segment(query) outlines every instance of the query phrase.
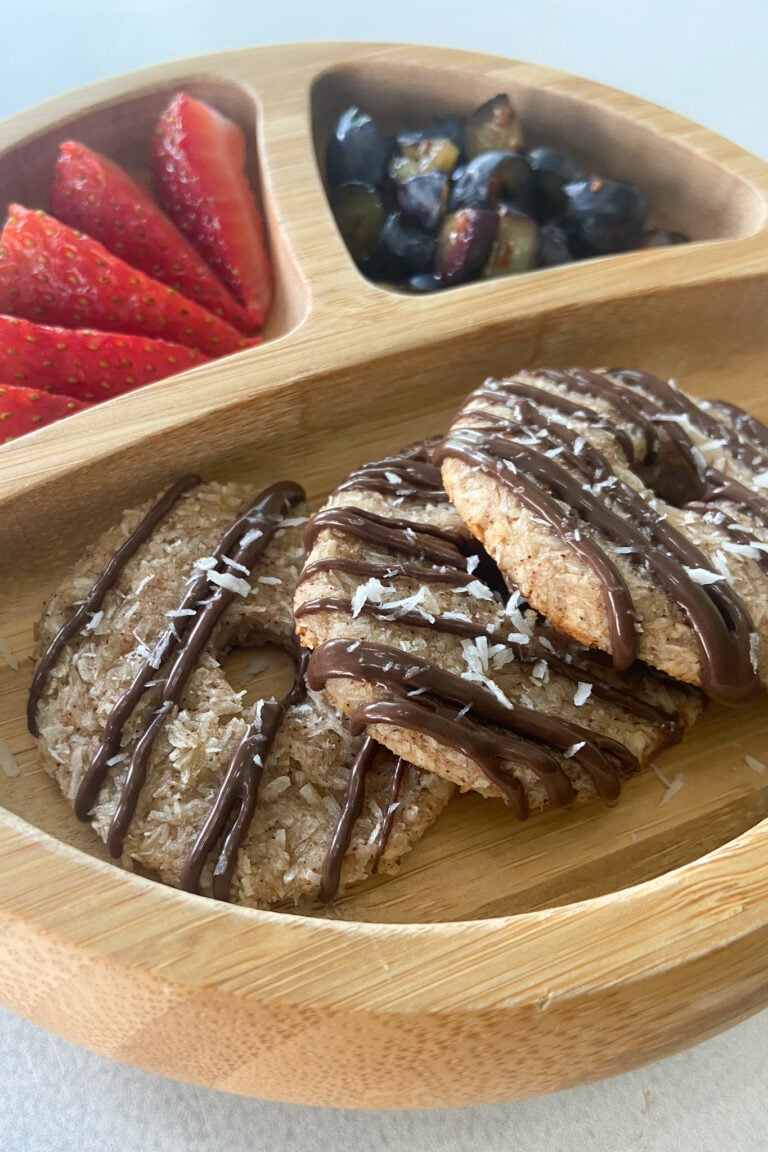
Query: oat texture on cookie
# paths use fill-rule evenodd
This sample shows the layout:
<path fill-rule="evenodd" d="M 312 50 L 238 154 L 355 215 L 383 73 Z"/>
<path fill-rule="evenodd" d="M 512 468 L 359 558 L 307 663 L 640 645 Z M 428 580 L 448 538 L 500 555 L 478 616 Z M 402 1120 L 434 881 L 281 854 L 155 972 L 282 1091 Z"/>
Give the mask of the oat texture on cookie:
<path fill-rule="evenodd" d="M 768 429 L 730 404 L 694 400 L 673 383 L 633 369 L 587 371 L 576 368 L 526 371 L 506 379 L 488 381 L 471 394 L 437 452 L 445 485 L 465 522 L 493 556 L 506 577 L 560 631 L 587 645 L 611 654 L 615 668 L 627 668 L 638 658 L 679 680 L 703 688 L 709 697 L 731 704 L 748 697 L 768 678 Z"/>
<path fill-rule="evenodd" d="M 138 863 L 169 884 L 260 908 L 324 900 L 375 871 L 392 871 L 450 797 L 451 785 L 391 755 L 365 736 L 355 736 L 330 702 L 307 685 L 293 626 L 292 597 L 303 555 L 302 532 L 309 513 L 300 487 L 286 481 L 257 494 L 240 484 L 205 484 L 190 476 L 154 503 L 129 511 L 81 559 L 50 601 L 41 623 L 40 660 L 30 695 L 29 724 L 38 735 L 42 761 L 82 820 L 89 820 L 117 860 Z M 293 656 L 297 674 L 285 696 L 246 703 L 222 670 L 221 657 L 228 649 L 271 641 Z"/>
<path fill-rule="evenodd" d="M 697 696 L 639 669 L 620 675 L 584 649 L 559 636 L 526 608 L 517 594 L 503 595 L 495 568 L 479 548 L 447 496 L 431 456 L 434 444 L 425 444 L 365 465 L 346 478 L 307 527 L 308 558 L 299 579 L 295 601 L 297 630 L 303 645 L 313 650 L 309 666 L 309 683 L 322 688 L 350 720 L 351 730 L 368 732 L 401 756 L 487 796 L 502 796 L 521 817 L 532 807 L 568 805 L 576 797 L 598 794 L 609 803 L 618 799 L 622 778 L 646 764 L 658 749 L 679 738 L 700 708 Z"/>

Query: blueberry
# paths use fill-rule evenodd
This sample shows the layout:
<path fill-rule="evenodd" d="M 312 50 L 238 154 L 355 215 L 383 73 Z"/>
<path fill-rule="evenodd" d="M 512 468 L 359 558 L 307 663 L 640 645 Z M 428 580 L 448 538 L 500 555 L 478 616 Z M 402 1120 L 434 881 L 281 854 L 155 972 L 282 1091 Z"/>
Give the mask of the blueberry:
<path fill-rule="evenodd" d="M 572 257 L 568 247 L 567 237 L 563 229 L 555 225 L 549 224 L 540 227 L 540 242 L 538 258 L 538 266 L 543 267 L 548 267 L 560 265 L 571 261 Z"/>
<path fill-rule="evenodd" d="M 567 236 L 570 251 L 578 258 L 621 252 L 637 247 L 644 228 L 647 212 L 646 197 L 632 184 L 611 180 L 593 179 L 565 185 L 568 202 L 561 224 Z"/>
<path fill-rule="evenodd" d="M 395 149 L 394 140 L 384 136 L 370 116 L 353 106 L 343 112 L 336 123 L 327 147 L 326 166 L 328 180 L 333 188 L 351 182 L 363 183 L 373 186 L 378 185 L 385 177 L 388 163 Z"/>

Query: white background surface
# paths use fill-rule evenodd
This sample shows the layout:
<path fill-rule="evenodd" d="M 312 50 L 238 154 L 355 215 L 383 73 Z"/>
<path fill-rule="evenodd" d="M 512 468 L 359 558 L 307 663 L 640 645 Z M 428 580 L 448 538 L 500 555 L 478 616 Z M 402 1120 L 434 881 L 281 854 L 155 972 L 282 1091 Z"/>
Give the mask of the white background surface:
<path fill-rule="evenodd" d="M 0 1009 L 0 1152 L 235 1152 L 307 1150 L 490 1152 L 763 1152 L 768 1146 L 768 1012 L 691 1051 L 616 1079 L 542 1099 L 452 1111 L 373 1114 L 302 1108 L 234 1097 L 167 1081 L 120 1065 L 68 1044 Z M 267 5 L 263 0 L 63 0 L 0 0 L 3 59 L 0 68 L 0 117 L 82 83 L 170 58 L 232 47 L 294 40 L 375 39 L 444 44 L 535 60 L 630 90 L 697 119 L 768 159 L 768 4 L 764 1 L 662 0 L 526 0 L 449 0 L 325 3 L 321 0 L 285 0 Z"/>

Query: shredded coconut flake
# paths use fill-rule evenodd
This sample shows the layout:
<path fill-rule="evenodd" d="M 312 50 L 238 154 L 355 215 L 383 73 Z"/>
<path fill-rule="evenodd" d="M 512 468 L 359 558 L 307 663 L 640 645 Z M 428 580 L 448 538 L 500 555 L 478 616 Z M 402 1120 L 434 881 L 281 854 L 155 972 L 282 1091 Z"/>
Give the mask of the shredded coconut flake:
<path fill-rule="evenodd" d="M 530 637 L 533 629 L 521 610 L 521 604 L 525 603 L 519 595 L 511 596 L 506 606 L 505 613 L 510 619 L 518 634 L 524 635 Z M 512 635 L 509 640 L 513 640 Z"/>
<path fill-rule="evenodd" d="M 592 684 L 590 683 L 578 681 L 573 703 L 577 706 L 583 706 L 589 698 L 592 692 Z"/>
<path fill-rule="evenodd" d="M 202 571 L 208 571 L 215 568 L 217 564 L 216 558 L 212 556 L 205 556 L 196 560 L 193 566 L 196 569 Z"/>
<path fill-rule="evenodd" d="M 724 579 L 723 575 L 705 569 L 688 567 L 684 565 L 684 569 L 692 580 L 699 585 L 709 585 Z"/>
<path fill-rule="evenodd" d="M 4 740 L 0 739 L 0 767 L 6 776 L 10 778 L 14 778 L 19 776 L 20 772 L 17 762 L 8 745 Z"/>
<path fill-rule="evenodd" d="M 0 654 L 8 666 L 14 671 L 18 671 L 19 666 L 18 662 L 11 649 L 6 639 L 0 634 Z"/>
<path fill-rule="evenodd" d="M 494 600 L 494 595 L 490 588 L 479 580 L 474 580 L 462 587 L 456 587 L 453 591 L 458 594 L 467 594 L 482 600 Z"/>
<path fill-rule="evenodd" d="M 466 569 L 469 574 L 474 573 L 480 562 L 480 557 L 475 554 L 467 557 L 466 564 Z"/>
<path fill-rule="evenodd" d="M 90 619 L 84 627 L 84 631 L 94 631 L 100 624 L 104 614 L 102 610 L 99 610 L 91 615 Z"/>
<path fill-rule="evenodd" d="M 585 746 L 586 742 L 582 740 L 571 745 L 563 753 L 563 757 L 567 759 L 571 758 Z"/>
<path fill-rule="evenodd" d="M 230 573 L 221 573 L 210 569 L 208 575 L 208 579 L 213 583 L 225 589 L 243 597 L 247 597 L 251 590 L 250 584 L 245 580 L 235 576 Z"/>
<path fill-rule="evenodd" d="M 677 773 L 671 781 L 665 775 L 656 765 L 651 765 L 653 772 L 665 787 L 665 791 L 659 803 L 662 805 L 667 803 L 682 789 L 684 782 L 684 778 L 682 773 Z"/>
<path fill-rule="evenodd" d="M 366 602 L 380 603 L 384 594 L 384 586 L 378 578 L 373 577 L 365 583 L 358 586 L 353 594 L 351 601 L 352 612 L 353 618 L 358 617 Z"/>
<path fill-rule="evenodd" d="M 252 527 L 240 540 L 240 548 L 248 547 L 249 545 L 259 539 L 263 536 L 263 531 Z"/>
<path fill-rule="evenodd" d="M 229 568 L 242 573 L 247 576 L 250 575 L 250 569 L 245 565 L 236 561 L 229 557 L 224 557 L 224 562 Z"/>
<path fill-rule="evenodd" d="M 735 555 L 757 560 L 760 559 L 760 550 L 751 544 L 745 544 L 726 542 L 722 545 L 724 551 Z"/>
<path fill-rule="evenodd" d="M 276 777 L 261 787 L 259 799 L 263 803 L 270 803 L 275 799 L 283 792 L 290 787 L 291 781 L 289 776 L 285 775 Z"/>
<path fill-rule="evenodd" d="M 758 633 L 752 632 L 750 635 L 750 660 L 752 668 L 755 673 L 758 673 L 759 669 L 760 638 Z"/>
<path fill-rule="evenodd" d="M 426 595 L 426 588 L 422 587 L 411 596 L 383 603 L 381 605 L 382 610 L 396 617 L 402 616 L 411 611 L 419 605 Z M 425 611 L 423 614 L 432 622 L 434 622 L 434 617 Z"/>
<path fill-rule="evenodd" d="M 258 576 L 258 582 L 265 585 L 277 586 L 283 583 L 281 578 L 264 575 Z"/>
<path fill-rule="evenodd" d="M 138 597 L 143 590 L 151 581 L 155 579 L 155 573 L 150 573 L 141 580 L 134 590 L 134 595 Z"/>
<path fill-rule="evenodd" d="M 767 768 L 766 764 L 754 757 L 748 754 L 747 753 L 744 757 L 745 764 L 758 774 L 762 774 L 766 772 Z"/>
<path fill-rule="evenodd" d="M 549 669 L 547 661 L 543 659 L 539 659 L 534 663 L 531 674 L 531 677 L 536 683 L 541 684 L 547 683 L 549 679 Z"/>

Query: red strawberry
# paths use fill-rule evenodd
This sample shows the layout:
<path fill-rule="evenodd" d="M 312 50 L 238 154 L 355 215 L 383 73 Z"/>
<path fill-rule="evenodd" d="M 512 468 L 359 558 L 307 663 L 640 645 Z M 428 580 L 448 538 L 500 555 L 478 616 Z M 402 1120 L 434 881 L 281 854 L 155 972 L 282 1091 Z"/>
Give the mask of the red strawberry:
<path fill-rule="evenodd" d="M 165 341 L 153 340 L 138 336 L 39 325 L 23 319 L 0 315 L 0 378 L 87 401 L 104 400 L 208 361 L 198 350 Z"/>
<path fill-rule="evenodd" d="M 207 356 L 215 357 L 247 347 L 246 338 L 219 318 L 117 258 L 95 240 L 67 227 L 44 213 L 12 204 L 0 240 L 0 311 L 47 324 L 81 328 L 87 327 L 164 339 L 200 349 Z"/>
<path fill-rule="evenodd" d="M 0 384 L 0 445 L 85 408 L 89 406 L 78 400 L 52 394 L 32 388 L 7 384 Z"/>
<path fill-rule="evenodd" d="M 169 215 L 236 297 L 262 323 L 270 308 L 273 284 L 263 218 L 255 203 L 252 189 L 244 172 L 246 150 L 244 137 L 238 126 L 206 104 L 179 92 L 160 117 L 152 143 L 152 168 L 160 200 Z"/>
<path fill-rule="evenodd" d="M 61 145 L 51 190 L 51 210 L 60 221 L 91 236 L 120 258 L 211 311 L 245 332 L 254 331 L 253 319 L 231 295 L 191 245 L 135 180 L 114 162 L 76 142 L 68 141 Z"/>

